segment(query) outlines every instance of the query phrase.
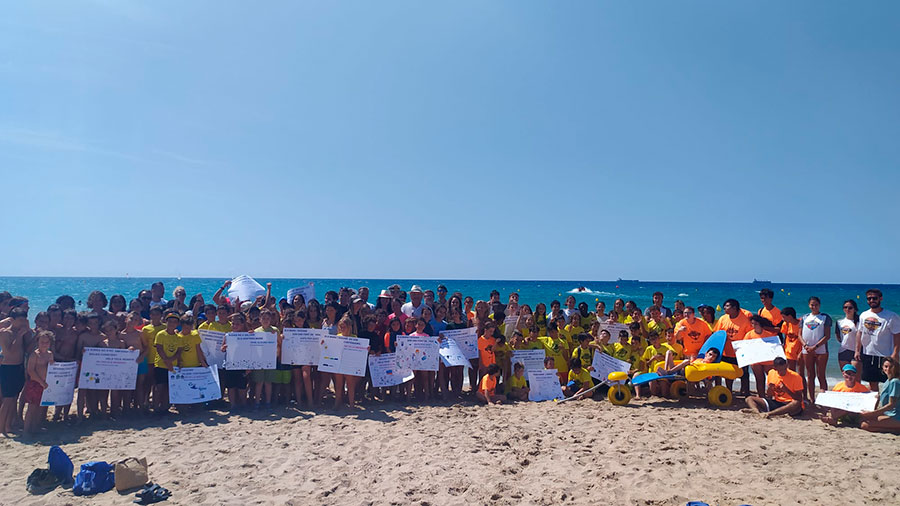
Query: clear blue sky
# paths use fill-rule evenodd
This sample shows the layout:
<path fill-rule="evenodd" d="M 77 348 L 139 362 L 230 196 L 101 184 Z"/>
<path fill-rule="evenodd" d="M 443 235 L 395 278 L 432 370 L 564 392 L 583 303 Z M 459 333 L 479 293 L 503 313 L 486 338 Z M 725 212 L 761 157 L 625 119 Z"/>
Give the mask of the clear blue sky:
<path fill-rule="evenodd" d="M 428 278 L 743 281 L 756 277 L 795 282 L 900 282 L 900 6 L 899 2 L 617 2 L 565 1 L 248 2 L 95 0 L 90 2 L 8 2 L 0 23 L 0 147 L 5 213 L 0 275 L 138 275 Z"/>

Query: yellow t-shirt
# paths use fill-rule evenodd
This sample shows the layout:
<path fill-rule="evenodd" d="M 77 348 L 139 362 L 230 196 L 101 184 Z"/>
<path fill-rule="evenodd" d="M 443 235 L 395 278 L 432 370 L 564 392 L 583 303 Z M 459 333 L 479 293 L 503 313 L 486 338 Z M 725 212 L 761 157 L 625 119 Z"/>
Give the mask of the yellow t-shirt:
<path fill-rule="evenodd" d="M 643 372 L 655 372 L 658 365 L 664 364 L 666 349 L 663 345 L 656 346 L 648 345 L 641 357 L 642 361 L 646 364 L 646 368 Z M 663 358 L 658 360 L 653 360 L 653 357 L 658 354 L 663 356 Z"/>
<path fill-rule="evenodd" d="M 620 343 L 615 343 L 613 346 L 611 356 L 618 359 L 623 361 L 632 362 L 632 351 L 630 345 L 624 345 Z"/>
<path fill-rule="evenodd" d="M 165 330 L 158 332 L 154 341 L 154 347 L 158 345 L 161 346 L 166 357 L 170 359 L 174 356 L 182 345 L 182 340 L 179 334 L 170 334 Z M 166 368 L 166 365 L 162 357 L 157 354 L 154 363 L 155 367 Z"/>
<path fill-rule="evenodd" d="M 548 357 L 552 357 L 557 371 L 564 373 L 568 371 L 568 347 L 566 341 L 562 338 L 553 339 L 552 337 L 547 336 L 545 337 L 540 337 L 539 340 L 544 346 L 545 351 Z"/>
<path fill-rule="evenodd" d="M 580 346 L 573 350 L 571 358 L 580 360 L 583 368 L 585 369 L 591 366 L 593 361 L 593 348 L 584 349 Z"/>
<path fill-rule="evenodd" d="M 584 332 L 583 327 L 579 326 L 573 326 L 570 324 L 566 325 L 564 329 L 559 331 L 560 336 L 565 338 L 566 341 L 570 348 L 574 349 L 578 344 L 574 337 L 579 334 Z"/>
<path fill-rule="evenodd" d="M 206 328 L 207 330 L 219 332 L 232 332 L 232 326 L 230 322 L 224 324 L 216 321 L 210 322 Z"/>
<path fill-rule="evenodd" d="M 684 349 L 682 345 L 678 343 L 671 344 L 667 342 L 665 342 L 660 345 L 667 351 L 672 351 L 674 360 L 680 360 L 684 358 L 683 349 Z"/>
<path fill-rule="evenodd" d="M 577 375 L 573 369 L 568 372 L 568 381 L 572 382 L 573 380 L 575 383 L 575 389 L 578 390 L 582 388 L 593 388 L 593 382 L 589 372 L 585 369 L 583 367 Z"/>
<path fill-rule="evenodd" d="M 512 349 L 506 341 L 502 344 L 494 344 L 494 352 L 495 358 L 497 365 L 501 367 L 505 367 L 511 356 Z"/>
<path fill-rule="evenodd" d="M 508 382 L 511 389 L 516 388 L 522 389 L 527 387 L 527 381 L 523 374 L 521 378 L 515 375 L 510 377 Z"/>
<path fill-rule="evenodd" d="M 164 322 L 160 322 L 162 323 L 159 325 L 148 324 L 143 327 L 141 331 L 141 337 L 144 344 L 148 350 L 147 355 L 148 364 L 155 366 L 157 354 L 155 347 L 155 340 L 157 335 L 160 331 L 164 331 L 166 327 Z"/>
<path fill-rule="evenodd" d="M 180 358 L 180 367 L 199 367 L 201 365 L 197 351 L 197 345 L 201 343 L 201 339 L 197 330 L 193 330 L 188 334 L 179 333 L 181 341 L 182 352 Z"/>

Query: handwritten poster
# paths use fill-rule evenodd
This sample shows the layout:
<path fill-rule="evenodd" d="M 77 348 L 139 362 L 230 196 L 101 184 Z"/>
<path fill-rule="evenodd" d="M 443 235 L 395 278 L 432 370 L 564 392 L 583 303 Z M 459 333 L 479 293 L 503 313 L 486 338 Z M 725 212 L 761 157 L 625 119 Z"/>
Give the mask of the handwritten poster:
<path fill-rule="evenodd" d="M 355 376 L 365 376 L 369 344 L 368 339 L 338 336 L 325 337 L 320 340 L 318 371 L 323 372 Z"/>
<path fill-rule="evenodd" d="M 628 373 L 632 364 L 615 358 L 603 353 L 596 351 L 594 354 L 592 366 L 595 370 L 590 372 L 591 376 L 601 381 L 607 381 L 609 373 L 620 371 Z"/>
<path fill-rule="evenodd" d="M 440 333 L 444 338 L 453 339 L 461 350 L 466 358 L 470 360 L 478 359 L 477 336 L 475 327 L 471 327 L 461 329 L 445 330 Z"/>
<path fill-rule="evenodd" d="M 81 370 L 79 376 L 78 388 L 82 389 L 115 390 L 135 390 L 138 364 L 136 360 L 141 352 L 137 350 L 86 347 L 84 351 Z"/>
<path fill-rule="evenodd" d="M 302 365 L 318 365 L 319 361 L 319 353 L 321 340 L 329 335 L 327 330 L 308 328 L 284 328 L 284 338 L 282 344 L 282 355 L 281 359 L 283 364 Z"/>
<path fill-rule="evenodd" d="M 215 365 L 220 368 L 223 367 L 225 360 L 225 353 L 221 351 L 222 342 L 225 336 L 225 332 L 214 331 L 202 329 L 198 331 L 201 338 L 201 348 L 209 365 Z"/>
<path fill-rule="evenodd" d="M 820 406 L 838 409 L 850 412 L 859 413 L 863 411 L 872 411 L 876 408 L 878 401 L 878 392 L 859 393 L 855 392 L 840 392 L 828 391 L 819 393 L 816 398 L 815 404 Z"/>
<path fill-rule="evenodd" d="M 370 355 L 368 358 L 369 371 L 373 386 L 377 388 L 396 386 L 413 379 L 414 375 L 411 370 L 404 370 L 399 367 L 397 363 L 396 353 L 387 353 L 380 355 Z"/>
<path fill-rule="evenodd" d="M 504 320 L 504 334 L 508 341 L 512 336 L 513 332 L 515 331 L 520 318 L 519 316 L 507 316 Z"/>
<path fill-rule="evenodd" d="M 739 368 L 749 365 L 771 361 L 777 358 L 786 358 L 783 347 L 778 336 L 771 336 L 773 337 L 757 338 L 736 341 L 732 341 Z"/>
<path fill-rule="evenodd" d="M 446 338 L 440 342 L 440 347 L 439 351 L 442 361 L 446 367 L 463 366 L 469 366 L 470 364 L 469 360 L 465 355 L 463 351 L 454 339 Z"/>
<path fill-rule="evenodd" d="M 561 386 L 559 382 L 559 377 L 556 369 L 543 369 L 528 372 L 527 376 L 529 384 L 529 400 L 534 401 L 560 400 L 564 398 Z"/>
<path fill-rule="evenodd" d="M 546 357 L 546 352 L 542 349 L 535 349 L 533 350 L 513 350 L 511 364 L 522 363 L 525 367 L 525 374 L 527 378 L 528 371 L 543 370 L 544 366 L 543 362 Z"/>
<path fill-rule="evenodd" d="M 277 343 L 277 336 L 273 333 L 264 333 L 231 332 L 226 334 L 225 338 L 227 346 L 226 353 L 225 368 L 229 370 L 270 370 L 276 368 Z"/>
<path fill-rule="evenodd" d="M 289 304 L 293 302 L 293 298 L 296 294 L 300 294 L 302 296 L 305 303 L 308 304 L 310 300 L 315 298 L 315 282 L 310 282 L 306 285 L 299 287 L 293 288 L 287 291 L 286 298 Z"/>
<path fill-rule="evenodd" d="M 207 402 L 221 398 L 221 391 L 217 366 L 208 367 L 184 368 L 177 368 L 173 371 L 168 371 L 169 402 L 173 404 L 191 404 Z"/>
<path fill-rule="evenodd" d="M 624 330 L 628 333 L 629 339 L 631 336 L 631 334 L 627 324 L 619 323 L 611 323 L 601 322 L 600 328 L 608 331 L 611 337 L 610 342 L 614 343 L 618 342 L 619 336 L 620 331 Z"/>
<path fill-rule="evenodd" d="M 416 371 L 438 371 L 440 356 L 438 339 L 431 337 L 422 337 L 398 336 L 396 342 L 396 351 L 398 363 L 400 367 Z"/>
<path fill-rule="evenodd" d="M 43 390 L 40 406 L 64 406 L 72 404 L 78 368 L 78 362 L 54 362 L 48 366 L 46 380 L 48 387 Z"/>

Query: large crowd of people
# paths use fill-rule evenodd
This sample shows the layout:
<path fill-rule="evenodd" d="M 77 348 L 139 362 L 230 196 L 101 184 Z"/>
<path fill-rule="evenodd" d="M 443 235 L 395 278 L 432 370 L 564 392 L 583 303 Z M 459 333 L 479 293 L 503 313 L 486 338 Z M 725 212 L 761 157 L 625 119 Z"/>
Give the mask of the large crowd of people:
<path fill-rule="evenodd" d="M 439 284 L 433 292 L 414 285 L 406 292 L 397 284 L 380 291 L 371 303 L 368 287 L 325 292 L 323 302 L 297 294 L 290 300 L 272 297 L 270 283 L 265 294 L 246 301 L 227 297 L 228 281 L 207 301 L 202 293 L 188 299 L 184 287 L 176 287 L 168 301 L 161 281 L 131 298 L 94 291 L 88 297 L 85 311 L 77 311 L 74 297 L 63 295 L 29 322 L 29 299 L 0 291 L 0 391 L 0 429 L 6 434 L 38 431 L 50 421 L 59 422 L 136 414 L 162 416 L 172 413 L 167 390 L 168 372 L 177 367 L 207 366 L 199 331 L 206 329 L 226 333 L 221 350 L 227 350 L 229 332 L 272 332 L 282 338 L 284 328 L 317 328 L 333 334 L 368 339 L 370 355 L 395 352 L 398 336 L 432 336 L 440 340 L 444 331 L 474 327 L 478 338 L 478 356 L 468 367 L 440 365 L 438 372 L 414 371 L 413 380 L 389 389 L 373 387 L 370 378 L 327 373 L 313 366 L 278 363 L 274 370 L 220 370 L 224 407 L 236 411 L 288 404 L 317 409 L 330 400 L 335 408 L 390 399 L 411 403 L 471 396 L 486 404 L 528 400 L 528 385 L 521 365 L 510 360 L 515 349 L 543 349 L 546 354 L 545 367 L 556 370 L 565 393 L 576 398 L 603 398 L 590 375 L 594 353 L 604 353 L 631 364 L 630 376 L 650 372 L 674 374 L 690 362 L 720 360 L 737 365 L 733 341 L 778 336 L 786 358 L 745 367 L 739 388 L 749 411 L 763 416 L 796 415 L 812 407 L 817 392 L 829 390 L 825 371 L 830 353 L 836 352 L 844 380 L 833 388 L 843 392 L 880 392 L 877 409 L 856 414 L 832 409 L 819 411 L 823 421 L 833 424 L 853 424 L 872 431 L 900 432 L 900 316 L 882 307 L 882 293 L 876 289 L 866 291 L 867 309 L 861 313 L 854 299 L 843 302 L 844 317 L 836 321 L 820 311 L 821 301 L 812 295 L 807 312 L 773 305 L 774 293 L 767 289 L 760 290 L 760 307 L 753 313 L 731 298 L 722 303 L 723 315 L 711 306 L 691 307 L 678 300 L 666 308 L 662 292 L 653 294 L 653 304 L 641 310 L 635 302 L 616 299 L 610 308 L 601 300 L 592 308 L 572 297 L 534 305 L 520 304 L 518 292 L 510 293 L 505 303 L 495 289 L 486 300 L 476 300 Z M 56 406 L 51 416 L 40 402 L 50 363 L 79 362 L 89 346 L 138 350 L 138 379 L 134 390 L 78 390 L 72 406 Z M 704 341 L 720 329 L 728 334 L 723 348 L 698 356 Z M 633 391 L 638 396 L 670 396 L 663 383 L 654 382 Z M 628 327 L 611 336 L 608 323 Z M 750 374 L 755 378 L 756 392 L 751 395 Z"/>

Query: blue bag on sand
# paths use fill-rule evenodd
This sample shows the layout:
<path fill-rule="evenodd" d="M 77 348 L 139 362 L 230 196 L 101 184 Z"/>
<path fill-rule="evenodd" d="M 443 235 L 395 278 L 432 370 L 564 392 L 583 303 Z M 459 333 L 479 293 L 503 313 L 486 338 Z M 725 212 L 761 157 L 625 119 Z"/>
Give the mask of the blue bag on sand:
<path fill-rule="evenodd" d="M 105 461 L 95 461 L 86 463 L 81 465 L 79 473 L 75 477 L 75 482 L 73 488 L 73 492 L 75 496 L 88 495 L 105 492 L 114 488 L 114 467 Z"/>
<path fill-rule="evenodd" d="M 49 471 L 58 479 L 60 484 L 66 486 L 71 483 L 74 472 L 74 467 L 72 461 L 60 447 L 56 446 L 52 446 L 49 451 L 48 459 Z"/>

